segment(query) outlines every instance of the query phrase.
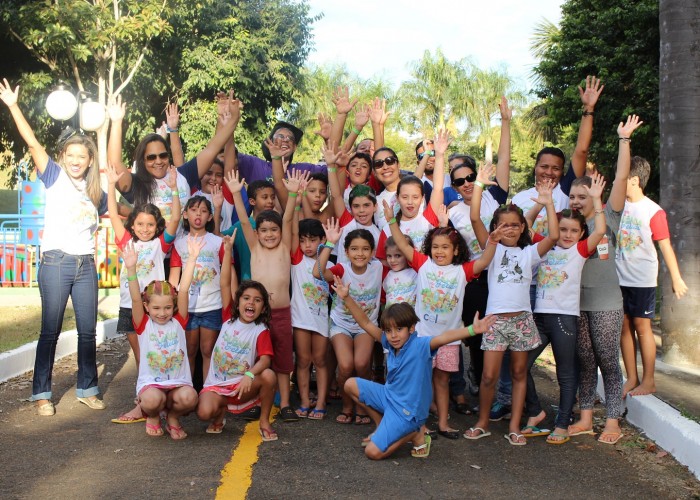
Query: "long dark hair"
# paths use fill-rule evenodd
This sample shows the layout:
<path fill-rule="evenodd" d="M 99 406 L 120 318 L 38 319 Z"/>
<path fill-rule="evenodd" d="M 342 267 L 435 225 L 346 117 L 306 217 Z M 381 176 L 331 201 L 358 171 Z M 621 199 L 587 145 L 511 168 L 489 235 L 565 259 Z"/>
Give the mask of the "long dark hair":
<path fill-rule="evenodd" d="M 184 217 L 185 212 L 190 208 L 199 205 L 200 203 L 204 203 L 210 214 L 213 216 L 213 212 L 212 206 L 210 201 L 206 197 L 199 195 L 189 198 L 183 209 L 183 227 L 186 232 L 189 232 L 190 228 L 188 219 Z M 215 227 L 213 217 L 205 224 L 205 230 L 208 232 L 213 232 Z"/>
<path fill-rule="evenodd" d="M 524 216 L 521 208 L 511 202 L 510 204 L 504 204 L 500 206 L 494 212 L 492 220 L 491 220 L 489 232 L 493 232 L 499 224 L 500 216 L 507 213 L 514 213 L 518 216 L 520 224 L 524 224 L 524 228 L 516 244 L 521 249 L 532 244 L 532 241 L 527 221 Z"/>
<path fill-rule="evenodd" d="M 271 313 L 272 309 L 270 305 L 268 292 L 263 285 L 259 282 L 251 280 L 244 280 L 239 285 L 233 299 L 231 317 L 233 322 L 240 317 L 239 307 L 240 299 L 245 291 L 252 288 L 258 291 L 261 295 L 263 299 L 263 307 L 261 313 L 254 322 L 256 325 L 262 323 L 266 325 L 269 325 L 271 318 Z"/>
<path fill-rule="evenodd" d="M 156 178 L 145 168 L 145 152 L 148 145 L 153 142 L 161 142 L 170 156 L 171 153 L 167 142 L 163 137 L 158 134 L 153 133 L 145 136 L 136 147 L 133 160 L 136 166 L 136 170 L 133 175 L 131 192 L 133 196 L 133 201 L 134 205 L 141 205 L 151 201 L 151 197 L 156 185 Z"/>
<path fill-rule="evenodd" d="M 129 232 L 134 240 L 139 241 L 133 229 L 133 225 L 136 218 L 140 213 L 145 213 L 154 217 L 156 222 L 156 231 L 154 237 L 154 239 L 159 237 L 164 231 L 166 222 L 159 208 L 150 202 L 145 204 L 136 206 L 131 212 L 124 224 L 125 229 Z"/>
<path fill-rule="evenodd" d="M 423 243 L 422 249 L 422 253 L 431 257 L 432 242 L 436 236 L 444 236 L 448 238 L 453 245 L 457 252 L 453 259 L 452 264 L 457 265 L 463 264 L 469 261 L 470 255 L 466 242 L 459 232 L 452 227 L 433 227 L 427 234 Z"/>

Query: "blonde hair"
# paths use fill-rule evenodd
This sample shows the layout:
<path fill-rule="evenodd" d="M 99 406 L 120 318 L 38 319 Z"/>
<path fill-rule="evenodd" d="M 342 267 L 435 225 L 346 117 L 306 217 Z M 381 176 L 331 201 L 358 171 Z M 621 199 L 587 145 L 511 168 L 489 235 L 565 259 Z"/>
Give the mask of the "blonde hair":
<path fill-rule="evenodd" d="M 70 137 L 63 142 L 58 156 L 58 163 L 65 171 L 65 155 L 68 147 L 72 145 L 81 145 L 87 149 L 90 159 L 90 165 L 85 173 L 86 189 L 86 193 L 96 208 L 99 208 L 103 195 L 103 191 L 100 184 L 100 176 L 99 167 L 97 159 L 97 147 L 92 138 L 82 133 L 78 133 Z"/>

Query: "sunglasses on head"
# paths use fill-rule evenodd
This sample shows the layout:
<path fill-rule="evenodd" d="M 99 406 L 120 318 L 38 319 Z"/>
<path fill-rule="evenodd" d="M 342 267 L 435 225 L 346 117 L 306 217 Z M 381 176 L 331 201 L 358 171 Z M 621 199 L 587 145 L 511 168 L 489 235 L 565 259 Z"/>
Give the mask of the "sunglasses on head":
<path fill-rule="evenodd" d="M 148 161 L 154 161 L 158 158 L 162 159 L 160 160 L 165 160 L 169 158 L 169 156 L 168 152 L 160 152 L 162 153 L 154 154 L 149 154 L 144 157 Z"/>
<path fill-rule="evenodd" d="M 398 159 L 394 156 L 390 156 L 386 158 L 378 160 L 374 160 L 373 166 L 376 169 L 382 168 L 384 165 L 391 166 L 397 163 L 398 163 Z"/>
<path fill-rule="evenodd" d="M 426 154 L 431 157 L 434 157 L 435 155 L 435 151 L 433 150 L 430 150 L 417 154 L 418 159 L 420 160 L 424 159 L 423 158 Z"/>
<path fill-rule="evenodd" d="M 464 182 L 473 182 L 477 179 L 477 174 L 472 172 L 473 173 L 469 174 L 465 177 L 461 178 L 457 178 L 452 181 L 453 186 L 460 187 L 466 183 Z"/>

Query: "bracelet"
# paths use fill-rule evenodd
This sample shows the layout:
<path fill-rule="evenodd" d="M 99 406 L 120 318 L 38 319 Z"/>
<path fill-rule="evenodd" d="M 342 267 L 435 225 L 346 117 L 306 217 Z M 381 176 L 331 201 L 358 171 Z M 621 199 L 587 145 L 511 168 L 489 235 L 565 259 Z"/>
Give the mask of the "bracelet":
<path fill-rule="evenodd" d="M 388 222 L 389 225 L 394 224 L 398 223 L 397 222 L 396 217 L 392 217 Z"/>
<path fill-rule="evenodd" d="M 359 136 L 361 132 L 361 130 L 359 130 L 355 127 L 353 125 L 352 130 L 352 131 L 354 134 Z"/>
<path fill-rule="evenodd" d="M 473 184 L 479 187 L 483 190 L 485 189 L 485 184 L 482 182 L 478 180 L 475 180 Z"/>
<path fill-rule="evenodd" d="M 137 276 L 135 275 L 130 275 L 132 276 L 127 276 L 127 281 L 132 282 L 130 281 L 135 281 L 137 280 Z"/>
<path fill-rule="evenodd" d="M 605 213 L 604 212 L 604 210 L 602 209 L 598 210 L 595 210 L 594 213 L 596 215 Z"/>
<path fill-rule="evenodd" d="M 631 142 L 631 138 L 627 137 L 619 137 L 619 141 L 630 143 Z"/>
<path fill-rule="evenodd" d="M 305 189 L 302 194 L 302 196 L 306 197 L 307 196 L 307 192 Z"/>
<path fill-rule="evenodd" d="M 302 207 L 300 206 L 295 206 L 295 211 L 301 211 L 302 209 Z"/>
<path fill-rule="evenodd" d="M 337 172 L 337 168 L 333 168 L 329 167 L 327 168 L 328 172 L 332 173 L 336 173 Z"/>
<path fill-rule="evenodd" d="M 282 157 L 280 156 L 272 156 L 271 159 L 274 160 L 281 160 Z"/>
<path fill-rule="evenodd" d="M 470 336 L 472 337 L 476 335 L 476 332 L 474 330 L 473 325 L 469 325 L 467 328 L 468 331 Z"/>
<path fill-rule="evenodd" d="M 296 198 L 298 195 L 298 193 L 296 192 L 289 192 L 288 195 L 289 197 Z"/>
<path fill-rule="evenodd" d="M 594 112 L 592 111 L 583 111 L 582 116 L 593 116 L 594 114 Z"/>
<path fill-rule="evenodd" d="M 178 128 L 172 129 L 168 126 L 166 124 L 166 131 L 169 133 L 176 133 L 178 132 Z"/>
<path fill-rule="evenodd" d="M 335 248 L 335 244 L 327 241 L 322 245 L 328 248 L 333 249 Z"/>
<path fill-rule="evenodd" d="M 172 196 L 177 197 L 179 197 L 179 191 L 176 189 L 171 191 L 172 195 Z"/>
<path fill-rule="evenodd" d="M 489 237 L 488 239 L 487 237 L 487 243 L 489 244 L 498 245 L 498 242 L 497 242 L 493 240 Z"/>
<path fill-rule="evenodd" d="M 244 375 L 249 377 L 254 380 L 255 376 L 252 372 L 248 371 L 246 371 Z"/>

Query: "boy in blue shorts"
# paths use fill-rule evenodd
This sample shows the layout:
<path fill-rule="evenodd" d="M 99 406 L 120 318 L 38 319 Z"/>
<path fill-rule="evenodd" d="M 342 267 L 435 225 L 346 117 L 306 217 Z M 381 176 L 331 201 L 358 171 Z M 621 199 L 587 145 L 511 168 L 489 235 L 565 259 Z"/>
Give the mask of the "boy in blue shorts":
<path fill-rule="evenodd" d="M 360 327 L 380 343 L 388 351 L 387 362 L 388 372 L 385 385 L 356 377 L 348 379 L 344 388 L 357 404 L 361 404 L 378 427 L 364 442 L 366 457 L 376 460 L 388 457 L 402 445 L 410 441 L 413 445 L 412 456 L 416 458 L 428 458 L 430 451 L 431 437 L 420 431 L 428 416 L 430 402 L 432 398 L 432 358 L 440 346 L 487 331 L 494 322 L 496 317 L 488 316 L 481 321 L 476 314 L 473 325 L 466 328 L 447 331 L 435 337 L 418 337 L 415 330 L 419 320 L 413 308 L 407 303 L 393 304 L 385 310 L 381 318 L 382 328 L 372 323 L 362 309 L 349 295 L 349 287 L 336 277 L 334 289 Z"/>

